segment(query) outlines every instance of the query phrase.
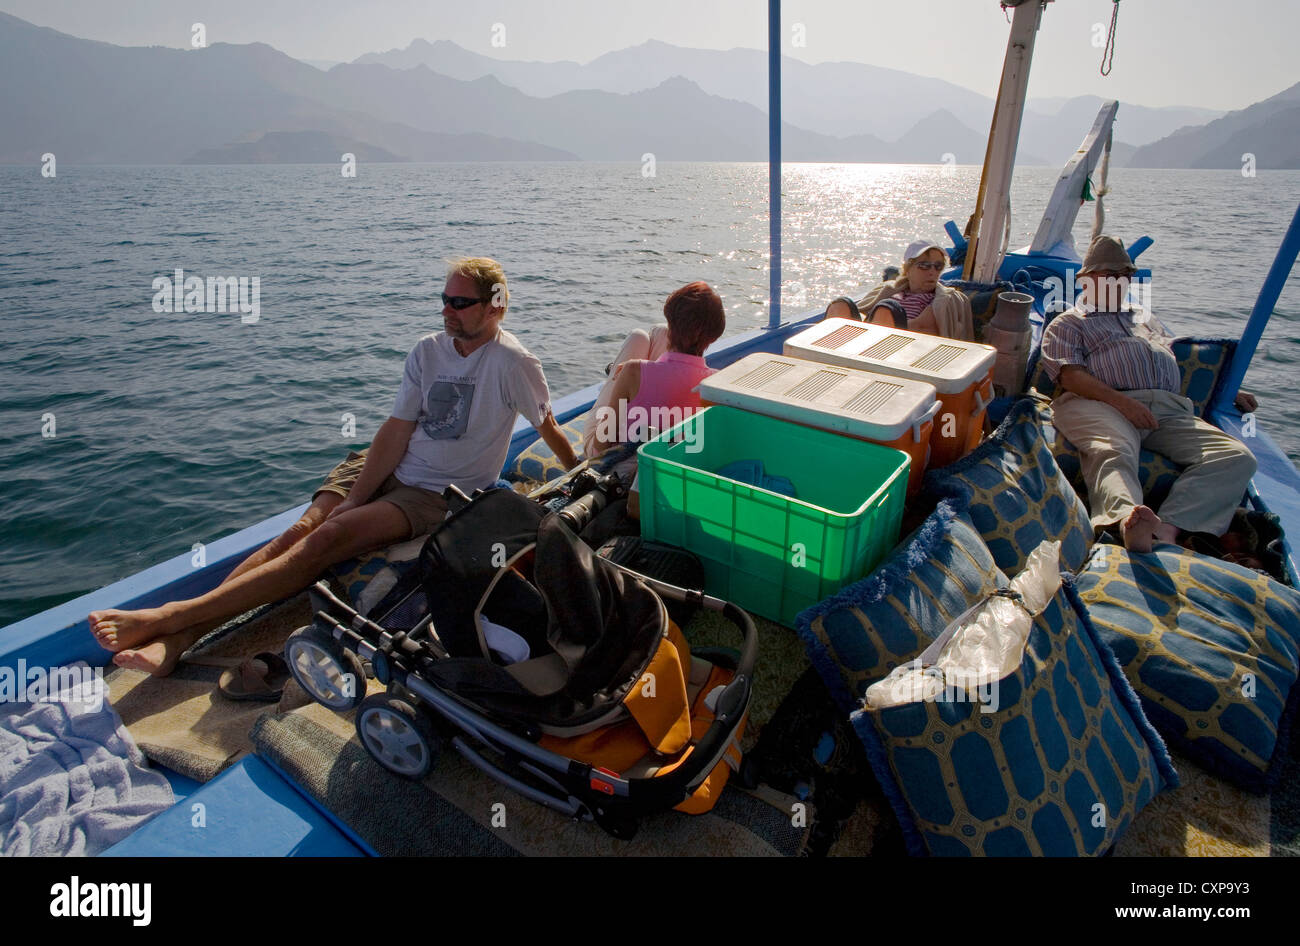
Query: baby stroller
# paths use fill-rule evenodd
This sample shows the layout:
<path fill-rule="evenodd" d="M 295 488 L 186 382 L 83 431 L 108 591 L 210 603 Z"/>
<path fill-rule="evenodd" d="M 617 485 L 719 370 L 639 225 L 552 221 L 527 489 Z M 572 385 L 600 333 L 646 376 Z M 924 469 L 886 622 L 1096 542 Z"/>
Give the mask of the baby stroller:
<path fill-rule="evenodd" d="M 378 621 L 363 617 L 319 583 L 313 591 L 314 623 L 295 632 L 286 643 L 285 658 L 295 678 L 315 700 L 340 712 L 356 707 L 356 729 L 361 742 L 381 766 L 415 780 L 431 771 L 444 741 L 487 775 L 527 797 L 576 819 L 592 820 L 617 838 L 631 838 L 641 816 L 670 808 L 696 813 L 709 810 L 741 760 L 739 745 L 750 697 L 757 640 L 753 621 L 736 605 L 639 575 L 597 556 L 552 512 L 507 489 L 482 492 L 449 517 L 428 539 L 419 557 L 418 586 L 377 606 Z M 739 658 L 726 651 L 694 654 L 665 609 L 665 599 L 718 611 L 744 633 Z M 365 696 L 364 659 L 388 692 Z"/>

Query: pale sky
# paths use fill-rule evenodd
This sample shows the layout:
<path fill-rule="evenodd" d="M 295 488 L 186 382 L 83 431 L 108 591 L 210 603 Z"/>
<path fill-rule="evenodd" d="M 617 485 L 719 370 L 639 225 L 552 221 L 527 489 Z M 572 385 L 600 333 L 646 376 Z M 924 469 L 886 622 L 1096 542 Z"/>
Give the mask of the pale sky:
<path fill-rule="evenodd" d="M 449 39 L 477 52 L 512 59 L 589 61 L 601 54 L 653 39 L 696 48 L 767 47 L 766 0 L 482 0 L 471 5 L 463 0 L 0 0 L 0 10 L 72 35 L 119 44 L 188 47 L 192 22 L 205 23 L 208 43 L 262 41 L 300 59 L 349 61 L 365 53 L 406 46 L 413 38 Z M 1109 24 L 1113 0 L 1056 0 L 1047 6 L 1038 40 L 1029 93 L 1032 98 L 1093 94 L 1148 106 L 1185 105 L 1231 110 L 1252 104 L 1300 81 L 1295 44 L 1300 32 L 1300 1 L 1282 0 L 1122 0 L 1112 76 L 1098 75 L 1102 49 L 1093 46 L 1096 24 Z M 852 60 L 942 78 L 994 97 L 1009 27 L 995 0 L 784 0 L 783 17 L 787 53 L 810 62 Z M 503 23 L 506 48 L 492 47 L 493 25 Z M 791 47 L 794 24 L 803 24 L 806 46 Z"/>

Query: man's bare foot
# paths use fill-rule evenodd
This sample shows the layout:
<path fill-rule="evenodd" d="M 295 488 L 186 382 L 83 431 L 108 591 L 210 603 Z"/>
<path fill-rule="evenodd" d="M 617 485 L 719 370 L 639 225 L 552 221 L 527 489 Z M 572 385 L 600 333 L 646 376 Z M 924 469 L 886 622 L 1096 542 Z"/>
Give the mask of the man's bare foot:
<path fill-rule="evenodd" d="M 112 662 L 118 666 L 142 671 L 158 677 L 166 676 L 173 671 L 179 659 L 186 649 L 186 642 L 179 640 L 176 635 L 168 635 L 152 641 L 139 648 L 122 650 L 114 655 Z"/>
<path fill-rule="evenodd" d="M 1157 526 L 1163 524 L 1154 511 L 1142 504 L 1134 508 L 1127 519 L 1122 523 L 1121 528 L 1125 548 L 1130 552 L 1143 553 L 1150 552 L 1155 538 Z"/>
<path fill-rule="evenodd" d="M 88 617 L 89 626 L 98 643 L 107 650 L 117 652 L 143 644 L 165 635 L 173 633 L 177 630 L 162 609 L 144 609 L 135 611 L 110 610 L 91 612 Z"/>
<path fill-rule="evenodd" d="M 1153 510 L 1143 505 L 1135 506 L 1128 518 L 1122 523 L 1121 528 L 1126 549 L 1131 552 L 1143 553 L 1150 552 L 1154 544 L 1172 543 L 1177 545 L 1180 529 L 1175 525 L 1161 520 Z"/>

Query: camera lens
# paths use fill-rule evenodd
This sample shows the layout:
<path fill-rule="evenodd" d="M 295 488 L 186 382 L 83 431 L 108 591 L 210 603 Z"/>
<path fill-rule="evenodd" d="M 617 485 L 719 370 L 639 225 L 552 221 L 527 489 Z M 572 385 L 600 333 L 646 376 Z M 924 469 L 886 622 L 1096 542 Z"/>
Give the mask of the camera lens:
<path fill-rule="evenodd" d="M 608 501 L 606 494 L 600 490 L 591 490 L 584 496 L 559 511 L 558 515 L 575 534 L 580 534 L 605 507 Z"/>

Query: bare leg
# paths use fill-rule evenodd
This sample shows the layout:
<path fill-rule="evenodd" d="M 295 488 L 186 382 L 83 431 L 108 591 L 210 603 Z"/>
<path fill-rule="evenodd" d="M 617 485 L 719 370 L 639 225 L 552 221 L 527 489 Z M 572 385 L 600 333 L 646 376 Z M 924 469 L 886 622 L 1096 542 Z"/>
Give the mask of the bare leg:
<path fill-rule="evenodd" d="M 614 376 L 619 365 L 631 360 L 656 361 L 668 348 L 667 325 L 656 325 L 649 332 L 639 329 L 631 331 L 610 367 L 610 376 L 601 388 L 585 421 L 582 441 L 584 456 L 591 457 L 599 453 L 605 446 L 596 438 L 602 413 L 613 406 Z"/>
<path fill-rule="evenodd" d="M 226 584 L 250 570 L 284 554 L 295 544 L 303 539 L 323 523 L 330 513 L 344 499 L 338 493 L 323 490 L 314 497 L 312 504 L 300 519 L 281 535 L 247 557 L 220 584 Z M 91 612 L 88 618 L 90 629 L 101 646 L 110 651 L 118 652 L 147 643 L 154 635 L 144 636 L 119 626 L 115 617 L 126 612 L 114 611 Z M 218 621 L 198 626 L 199 636 L 218 626 Z"/>
<path fill-rule="evenodd" d="M 142 671 L 158 676 L 165 676 L 170 674 L 183 654 L 215 626 L 216 621 L 209 626 L 200 625 L 160 637 L 131 649 L 126 649 L 114 654 L 112 661 L 115 665 Z"/>
<path fill-rule="evenodd" d="M 151 673 L 158 676 L 165 676 L 173 670 L 181 656 L 205 635 L 221 624 L 219 619 L 188 627 L 170 635 L 165 635 L 118 650 L 113 659 L 114 664 Z M 257 567 L 282 555 L 317 528 L 343 499 L 339 494 L 324 490 L 316 495 L 311 506 L 296 523 L 274 540 L 250 555 L 222 580 L 222 585 Z M 101 644 L 111 650 L 118 649 L 101 639 Z"/>
<path fill-rule="evenodd" d="M 890 307 L 882 305 L 876 307 L 871 313 L 868 321 L 872 324 L 896 328 L 894 312 Z"/>
<path fill-rule="evenodd" d="M 360 553 L 385 546 L 408 536 L 410 527 L 405 515 L 393 504 L 378 500 L 352 510 L 317 527 L 282 554 L 250 569 L 197 598 L 140 611 L 107 611 L 101 613 L 100 622 L 114 624 L 119 635 L 129 633 L 145 641 L 187 629 L 193 630 L 227 619 L 264 603 L 279 600 L 308 586 L 325 567 Z"/>
<path fill-rule="evenodd" d="M 825 318 L 837 318 L 856 319 L 857 317 L 849 306 L 842 301 L 837 299 L 829 304 L 827 308 Z"/>
<path fill-rule="evenodd" d="M 284 554 L 295 544 L 303 539 L 325 521 L 331 511 L 344 500 L 338 493 L 323 490 L 313 498 L 312 505 L 306 510 L 301 518 L 277 538 L 249 556 L 224 579 L 222 584 L 229 582 L 248 571 Z"/>

